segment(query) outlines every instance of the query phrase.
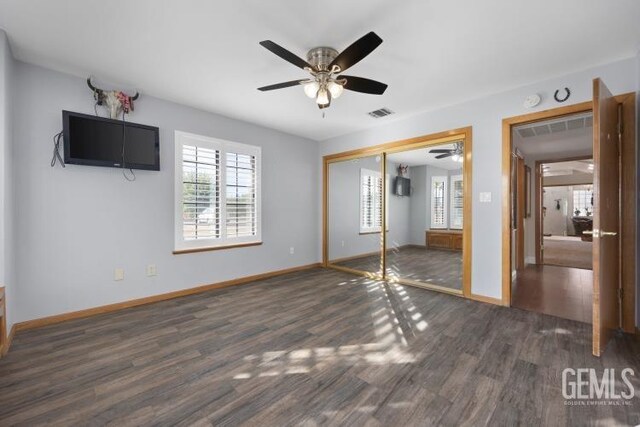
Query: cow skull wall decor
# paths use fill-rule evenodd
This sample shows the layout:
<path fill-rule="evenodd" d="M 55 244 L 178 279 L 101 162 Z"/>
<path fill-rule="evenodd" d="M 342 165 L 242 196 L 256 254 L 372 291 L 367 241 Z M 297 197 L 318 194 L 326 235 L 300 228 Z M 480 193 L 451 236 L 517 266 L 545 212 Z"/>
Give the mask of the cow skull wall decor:
<path fill-rule="evenodd" d="M 96 87 L 91 83 L 91 76 L 87 80 L 88 87 L 93 91 L 95 101 L 97 105 L 104 106 L 109 111 L 110 119 L 118 119 L 123 112 L 127 114 L 134 110 L 134 105 L 133 101 L 138 100 L 139 94 L 137 91 L 135 95 L 130 96 L 121 91 L 111 90 L 107 91 Z"/>

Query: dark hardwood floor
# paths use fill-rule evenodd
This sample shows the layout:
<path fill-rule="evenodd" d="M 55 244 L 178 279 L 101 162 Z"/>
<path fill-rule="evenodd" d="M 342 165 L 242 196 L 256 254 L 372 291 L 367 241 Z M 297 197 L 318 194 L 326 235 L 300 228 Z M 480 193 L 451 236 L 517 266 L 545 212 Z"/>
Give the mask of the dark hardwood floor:
<path fill-rule="evenodd" d="M 414 246 L 405 246 L 387 250 L 387 273 L 388 277 L 408 279 L 423 283 L 429 283 L 448 288 L 458 290 L 462 290 L 462 279 L 463 267 L 461 251 L 440 250 Z M 337 263 L 337 265 L 367 272 L 380 272 L 380 255 L 372 255 Z"/>
<path fill-rule="evenodd" d="M 0 426 L 13 425 L 249 425 L 272 426 L 297 425 L 493 425 L 635 425 L 640 423 L 639 397 L 622 406 L 567 406 L 561 393 L 562 368 L 594 367 L 602 375 L 603 368 L 635 368 L 636 396 L 640 390 L 640 340 L 635 336 L 617 336 L 600 359 L 591 356 L 590 325 L 516 309 L 496 306 L 416 288 L 391 285 L 337 271 L 316 269 L 252 283 L 18 333 L 9 354 L 0 361 Z"/>
<path fill-rule="evenodd" d="M 513 285 L 512 294 L 512 306 L 523 309 L 592 324 L 593 276 L 593 271 L 584 269 L 549 265 L 527 265 L 518 275 Z"/>

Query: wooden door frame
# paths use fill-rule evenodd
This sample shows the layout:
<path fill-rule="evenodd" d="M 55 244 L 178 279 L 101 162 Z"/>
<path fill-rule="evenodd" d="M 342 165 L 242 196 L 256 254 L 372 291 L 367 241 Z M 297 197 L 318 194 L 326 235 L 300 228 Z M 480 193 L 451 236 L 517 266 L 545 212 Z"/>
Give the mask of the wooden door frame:
<path fill-rule="evenodd" d="M 329 164 L 374 155 L 380 155 L 410 150 L 462 140 L 464 151 L 463 178 L 464 182 L 463 195 L 464 204 L 463 211 L 463 269 L 462 292 L 455 291 L 435 285 L 419 285 L 415 282 L 400 279 L 393 280 L 402 284 L 425 287 L 432 290 L 490 303 L 500 304 L 499 300 L 479 295 L 474 295 L 471 290 L 472 260 L 472 205 L 473 195 L 472 169 L 473 152 L 472 129 L 471 126 L 395 141 L 323 156 L 322 229 L 322 266 L 363 275 L 367 277 L 381 278 L 373 274 L 332 265 L 329 263 L 328 244 L 328 206 Z M 382 250 L 383 265 L 386 257 L 386 250 Z"/>
<path fill-rule="evenodd" d="M 516 173 L 517 193 L 517 213 L 516 222 L 517 226 L 516 239 L 516 270 L 520 270 L 524 268 L 525 264 L 525 253 L 526 249 L 525 244 L 525 239 L 524 226 L 525 214 L 524 210 L 525 206 L 526 187 L 525 178 L 525 168 L 526 166 L 524 157 L 516 155 L 516 165 L 517 169 Z"/>
<path fill-rule="evenodd" d="M 624 129 L 621 153 L 623 153 L 622 169 L 621 234 L 622 259 L 630 260 L 624 264 L 621 272 L 624 297 L 622 311 L 623 322 L 622 326 L 624 331 L 631 333 L 635 331 L 636 278 L 635 273 L 636 247 L 636 167 L 636 94 L 633 92 L 615 96 L 616 100 L 623 105 Z M 511 306 L 511 238 L 510 233 L 511 187 L 511 170 L 512 128 L 516 126 L 581 113 L 593 112 L 593 101 L 588 101 L 572 105 L 506 118 L 502 122 L 502 280 L 502 305 Z"/>
<path fill-rule="evenodd" d="M 537 160 L 535 163 L 535 208 L 536 215 L 535 222 L 535 256 L 537 265 L 543 265 L 542 240 L 543 226 L 542 213 L 543 187 L 544 189 L 541 167 L 544 164 L 553 163 L 557 163 L 592 159 L 593 155 L 585 155 L 558 159 L 542 160 Z M 589 185 L 587 184 L 571 184 L 574 185 Z"/>

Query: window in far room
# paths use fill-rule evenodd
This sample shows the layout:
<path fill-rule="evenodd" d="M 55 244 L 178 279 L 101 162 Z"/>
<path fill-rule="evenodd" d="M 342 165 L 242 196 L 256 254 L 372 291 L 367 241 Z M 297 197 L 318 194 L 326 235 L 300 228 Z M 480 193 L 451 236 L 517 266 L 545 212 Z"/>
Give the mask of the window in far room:
<path fill-rule="evenodd" d="M 591 189 L 574 189 L 573 192 L 573 216 L 585 216 L 593 214 L 593 208 L 592 204 L 593 198 L 593 194 Z"/>
<path fill-rule="evenodd" d="M 177 252 L 249 244 L 259 244 L 261 239 L 260 202 L 260 169 L 261 151 L 259 147 L 219 140 L 211 138 L 176 131 L 175 193 L 176 201 L 175 228 L 175 248 Z"/>
<path fill-rule="evenodd" d="M 433 176 L 431 182 L 431 228 L 436 229 L 447 229 L 447 176 Z"/>

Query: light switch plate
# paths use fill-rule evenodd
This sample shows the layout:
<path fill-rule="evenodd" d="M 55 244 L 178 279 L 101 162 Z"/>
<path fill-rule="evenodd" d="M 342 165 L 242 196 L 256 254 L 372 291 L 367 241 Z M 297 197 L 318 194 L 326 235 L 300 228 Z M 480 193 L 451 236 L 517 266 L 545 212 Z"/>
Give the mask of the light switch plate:
<path fill-rule="evenodd" d="M 480 192 L 479 195 L 479 201 L 482 203 L 490 203 L 492 198 L 492 193 L 490 192 Z"/>
<path fill-rule="evenodd" d="M 149 277 L 156 276 L 157 274 L 156 264 L 149 264 L 148 266 L 147 264 L 146 275 Z"/>
<path fill-rule="evenodd" d="M 122 281 L 124 278 L 124 270 L 121 268 L 116 268 L 114 272 L 114 280 L 117 281 Z"/>

